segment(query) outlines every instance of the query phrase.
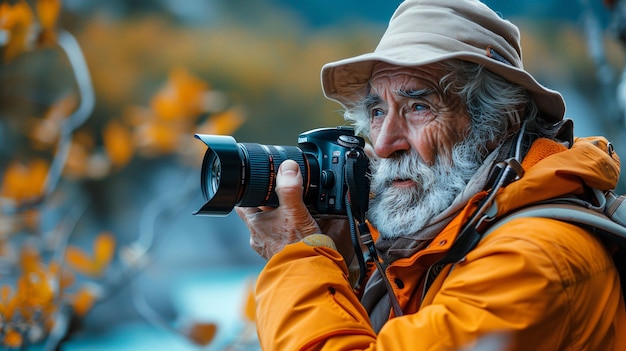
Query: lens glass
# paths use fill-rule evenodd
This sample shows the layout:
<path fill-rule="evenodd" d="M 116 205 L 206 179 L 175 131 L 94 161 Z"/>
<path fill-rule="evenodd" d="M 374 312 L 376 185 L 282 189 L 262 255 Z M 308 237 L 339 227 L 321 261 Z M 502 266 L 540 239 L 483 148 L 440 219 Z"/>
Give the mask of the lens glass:
<path fill-rule="evenodd" d="M 221 177 L 221 163 L 218 157 L 215 157 L 211 168 L 210 185 L 211 189 L 211 193 L 214 194 L 218 191 L 220 183 Z"/>

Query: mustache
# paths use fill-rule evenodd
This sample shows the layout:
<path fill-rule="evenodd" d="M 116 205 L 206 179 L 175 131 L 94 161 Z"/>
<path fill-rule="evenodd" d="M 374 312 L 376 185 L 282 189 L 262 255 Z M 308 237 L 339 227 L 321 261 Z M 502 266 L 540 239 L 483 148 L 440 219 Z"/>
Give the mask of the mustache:
<path fill-rule="evenodd" d="M 389 158 L 376 158 L 371 161 L 371 181 L 376 186 L 385 186 L 390 184 L 394 181 L 403 180 L 410 180 L 420 184 L 423 177 L 422 174 L 429 171 L 429 168 L 416 151 L 412 150 L 396 154 Z"/>

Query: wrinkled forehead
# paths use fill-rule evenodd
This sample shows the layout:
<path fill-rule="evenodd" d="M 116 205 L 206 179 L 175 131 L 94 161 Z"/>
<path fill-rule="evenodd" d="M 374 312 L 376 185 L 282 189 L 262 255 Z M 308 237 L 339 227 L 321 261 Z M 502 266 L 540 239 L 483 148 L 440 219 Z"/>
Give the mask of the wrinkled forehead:
<path fill-rule="evenodd" d="M 437 63 L 419 66 L 400 66 L 384 62 L 378 62 L 373 66 L 370 81 L 372 81 L 383 78 L 388 78 L 396 76 L 405 76 L 414 77 L 418 79 L 437 80 L 441 79 L 447 72 L 446 72 L 441 64 Z"/>
<path fill-rule="evenodd" d="M 447 73 L 440 64 L 433 64 L 414 67 L 400 66 L 383 62 L 379 62 L 374 65 L 369 83 L 368 90 L 371 92 L 376 86 L 389 84 L 393 85 L 397 88 L 403 89 L 419 89 L 427 87 L 435 90 L 439 90 L 441 78 Z"/>

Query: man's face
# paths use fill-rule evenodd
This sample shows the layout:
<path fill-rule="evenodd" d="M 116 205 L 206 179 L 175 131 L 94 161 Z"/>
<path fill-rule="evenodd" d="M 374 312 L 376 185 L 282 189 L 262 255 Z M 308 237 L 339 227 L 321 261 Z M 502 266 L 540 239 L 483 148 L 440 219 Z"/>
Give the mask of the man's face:
<path fill-rule="evenodd" d="M 375 67 L 372 77 L 368 108 L 370 115 L 370 137 L 376 154 L 382 158 L 391 157 L 395 154 L 413 150 L 429 165 L 433 165 L 437 156 L 450 157 L 453 145 L 464 137 L 469 127 L 470 119 L 458 97 L 441 91 L 439 81 L 445 72 L 430 67 L 416 68 L 398 67 L 379 62 Z M 395 186 L 402 186 L 399 181 Z"/>
<path fill-rule="evenodd" d="M 446 73 L 435 67 L 412 68 L 400 67 L 380 63 L 375 66 L 371 81 L 371 88 L 366 104 L 370 120 L 370 138 L 378 159 L 372 161 L 372 187 L 374 198 L 370 205 L 370 219 L 377 227 L 383 237 L 392 237 L 410 235 L 423 228 L 429 219 L 447 208 L 479 166 L 476 148 L 461 141 L 468 135 L 471 120 L 458 96 L 443 92 L 438 81 Z"/>

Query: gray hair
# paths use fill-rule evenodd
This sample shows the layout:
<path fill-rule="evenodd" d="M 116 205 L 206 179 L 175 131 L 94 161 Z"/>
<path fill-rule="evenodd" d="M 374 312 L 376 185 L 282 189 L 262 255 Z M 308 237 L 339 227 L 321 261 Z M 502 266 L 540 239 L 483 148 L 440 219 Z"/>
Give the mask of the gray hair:
<path fill-rule="evenodd" d="M 526 130 L 540 135 L 549 134 L 550 127 L 545 125 L 544 121 L 538 118 L 539 112 L 534 100 L 525 88 L 510 82 L 488 70 L 483 66 L 475 63 L 459 60 L 449 60 L 436 63 L 448 73 L 440 79 L 439 84 L 443 92 L 459 96 L 466 107 L 472 121 L 470 126 L 469 135 L 479 141 L 478 145 L 485 145 L 503 142 L 518 131 L 523 121 L 527 123 Z M 369 133 L 369 117 L 365 101 L 362 101 L 352 108 L 343 112 L 345 120 L 353 123 L 356 132 L 366 137 Z"/>

